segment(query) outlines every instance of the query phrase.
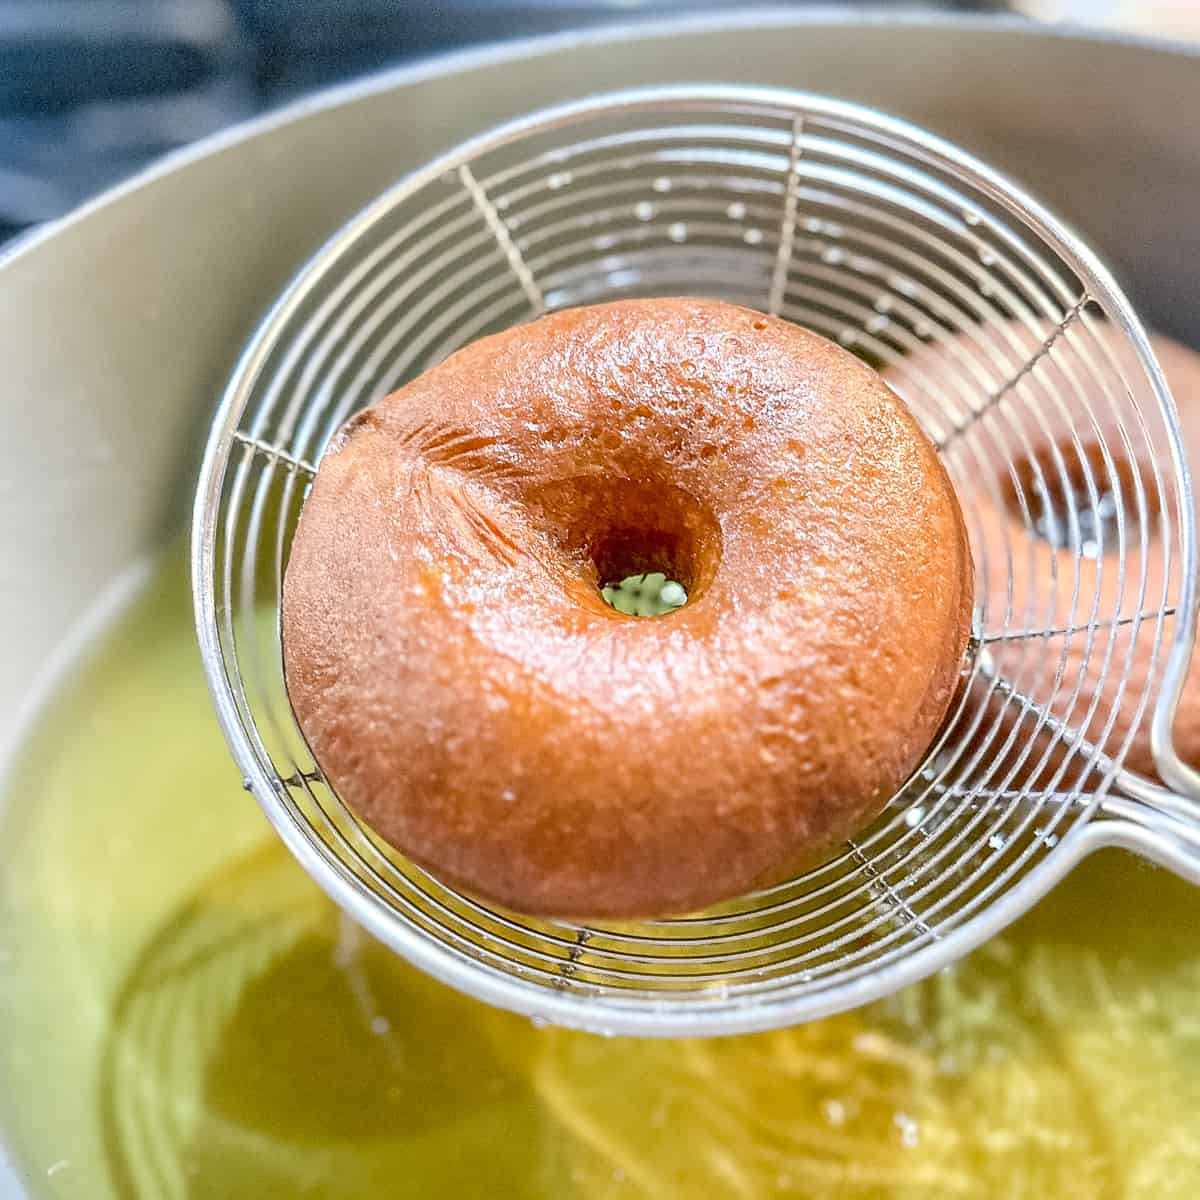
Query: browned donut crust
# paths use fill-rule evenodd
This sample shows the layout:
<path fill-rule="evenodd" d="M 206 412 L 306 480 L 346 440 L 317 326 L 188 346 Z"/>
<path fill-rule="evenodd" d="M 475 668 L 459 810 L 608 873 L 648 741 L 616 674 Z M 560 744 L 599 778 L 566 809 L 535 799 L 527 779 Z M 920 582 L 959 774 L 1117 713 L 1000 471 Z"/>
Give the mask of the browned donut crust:
<path fill-rule="evenodd" d="M 623 302 L 556 313 L 472 344 L 348 423 L 325 454 L 291 549 L 283 596 L 284 657 L 290 701 L 320 765 L 341 796 L 385 839 L 446 881 L 525 912 L 586 917 L 655 915 L 694 910 L 780 877 L 812 853 L 842 841 L 872 817 L 915 769 L 938 731 L 955 687 L 971 624 L 972 570 L 960 508 L 937 455 L 901 402 L 869 368 L 835 345 L 788 323 L 714 301 L 675 299 Z M 687 587 L 689 603 L 662 618 L 626 617 L 603 602 L 598 585 L 649 568 L 665 571 Z"/>
<path fill-rule="evenodd" d="M 1028 535 L 1011 480 L 998 462 L 996 488 L 1000 503 L 983 504 L 978 514 L 982 543 L 995 549 L 1007 542 L 1012 549 L 1010 594 L 1008 572 L 994 562 L 979 587 L 986 593 L 984 628 L 998 628 L 1006 618 L 1012 628 L 1078 626 L 1087 622 L 1095 600 L 1099 617 L 1131 616 L 1136 609 L 1137 561 L 1130 564 L 1122 582 L 1115 552 L 1076 565 L 1074 552 Z M 1152 637 L 1147 626 L 1135 638 L 1130 628 L 1103 626 L 1089 647 L 1084 632 L 1049 639 L 1028 653 L 1041 656 L 1033 674 L 1045 684 L 1056 670 L 1063 674 L 1052 712 L 1078 726 L 1096 701 L 1086 732 L 1095 740 L 1112 717 L 1105 745 L 1110 751 L 1130 739 L 1124 766 L 1150 776 L 1157 774 L 1150 743 L 1150 709 L 1143 711 L 1135 729 L 1139 699 L 1160 679 L 1167 644 L 1160 647 L 1157 665 L 1152 658 Z M 1068 399 L 1067 414 L 1042 405 L 1041 420 L 1023 422 L 1029 445 L 1018 453 L 1017 476 L 1027 498 L 1032 494 L 1032 463 L 1036 459 L 1050 485 L 1054 506 L 1064 512 L 1061 479 L 1049 447 L 1057 445 L 1070 485 L 1086 507 L 1083 461 L 1072 445 L 1070 423 L 1074 424 L 1088 468 L 1099 488 L 1112 481 L 1099 448 L 1101 436 L 1110 451 L 1127 514 L 1135 511 L 1133 476 L 1108 399 L 1072 350 L 1070 375 L 1051 357 L 1037 367 L 1044 397 L 1049 386 Z M 964 353 L 977 355 L 990 344 L 1003 344 L 1006 335 L 975 330 L 919 352 L 911 361 L 883 373 L 914 404 L 963 376 Z M 1192 465 L 1200 464 L 1200 354 L 1162 335 L 1150 339 L 1177 403 L 1186 452 Z M 1175 745 L 1184 761 L 1200 768 L 1200 677 L 1193 671 L 1186 682 L 1174 728 Z M 1166 562 L 1157 535 L 1157 511 L 1151 511 L 1151 542 L 1146 561 L 1146 597 L 1142 611 L 1155 611 L 1162 599 Z M 1035 746 L 1011 782 L 1049 784 L 1063 760 L 1062 745 L 1044 755 L 1044 743 Z M 1125 339 L 1101 328 L 1098 332 L 1117 365 L 1132 378 L 1142 371 Z M 1144 438 L 1137 443 L 1143 480 L 1152 477 L 1151 455 L 1168 478 L 1171 470 L 1167 446 L 1147 446 Z M 1005 673 L 1030 672 L 1031 659 L 1002 645 L 996 648 L 997 666 Z M 1039 336 L 1010 326 L 1018 345 L 1035 349 Z M 1052 609 L 1044 602 L 1055 574 L 1059 580 Z M 1023 755 L 1025 744 L 1021 740 L 1009 757 Z M 1085 419 L 1085 404 L 1096 420 Z M 1136 541 L 1136 525 L 1127 534 Z"/>

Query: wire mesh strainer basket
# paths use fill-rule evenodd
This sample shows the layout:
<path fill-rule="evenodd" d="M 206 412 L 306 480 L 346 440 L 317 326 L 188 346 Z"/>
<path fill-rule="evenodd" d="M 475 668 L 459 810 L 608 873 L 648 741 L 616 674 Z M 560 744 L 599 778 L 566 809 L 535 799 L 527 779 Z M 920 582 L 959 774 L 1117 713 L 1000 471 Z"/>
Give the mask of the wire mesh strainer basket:
<path fill-rule="evenodd" d="M 993 171 L 924 132 L 850 104 L 766 89 L 695 87 L 621 93 L 536 114 L 469 143 L 397 185 L 344 228 L 312 259 L 264 321 L 229 385 L 208 446 L 195 512 L 194 581 L 200 644 L 222 724 L 245 780 L 294 854 L 337 902 L 381 940 L 439 978 L 482 999 L 554 1022 L 609 1032 L 680 1035 L 738 1032 L 802 1021 L 863 1003 L 939 968 L 1018 916 L 1085 854 L 1102 845 L 1124 844 L 1200 882 L 1196 773 L 1175 754 L 1170 732 L 1192 645 L 1195 606 L 1194 515 L 1181 435 L 1166 385 L 1139 323 L 1104 269 L 1065 228 Z M 966 515 L 976 561 L 978 605 L 963 696 L 924 765 L 872 826 L 811 872 L 706 913 L 672 920 L 581 925 L 522 917 L 455 891 L 401 857 L 352 814 L 325 781 L 295 722 L 284 691 L 278 611 L 290 537 L 323 448 L 344 420 L 475 338 L 554 309 L 630 296 L 707 295 L 770 311 L 836 340 L 890 375 L 941 452 Z M 1123 767 L 1133 737 L 1150 726 L 1160 783 Z"/>

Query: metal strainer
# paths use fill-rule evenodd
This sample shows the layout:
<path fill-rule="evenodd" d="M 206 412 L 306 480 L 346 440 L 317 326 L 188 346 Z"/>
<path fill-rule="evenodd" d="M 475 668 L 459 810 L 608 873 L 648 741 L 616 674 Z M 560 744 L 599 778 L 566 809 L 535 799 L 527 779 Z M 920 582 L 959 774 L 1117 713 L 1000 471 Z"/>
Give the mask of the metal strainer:
<path fill-rule="evenodd" d="M 849 104 L 791 92 L 710 86 L 631 91 L 541 112 L 472 141 L 395 186 L 328 241 L 279 300 L 243 356 L 221 405 L 205 458 L 194 515 L 194 590 L 200 641 L 219 716 L 246 785 L 314 880 L 369 931 L 431 974 L 477 997 L 548 1021 L 607 1032 L 670 1035 L 733 1033 L 799 1022 L 861 1004 L 938 969 L 1015 919 L 1092 849 L 1124 845 L 1200 883 L 1200 778 L 1173 750 L 1172 723 L 1192 647 L 1196 598 L 1195 530 L 1189 477 L 1173 402 L 1140 324 L 1106 271 L 1066 228 L 992 170 L 918 129 Z M 295 722 L 284 691 L 278 609 L 291 534 L 324 445 L 345 419 L 473 339 L 552 309 L 626 296 L 708 295 L 771 311 L 837 340 L 893 376 L 944 457 L 968 521 L 978 573 L 975 630 L 961 700 L 923 766 L 873 825 L 809 873 L 706 913 L 674 920 L 576 925 L 517 916 L 455 891 L 399 856 L 354 817 L 324 780 Z M 1162 785 L 1122 767 L 1132 733 L 1149 723 Z"/>

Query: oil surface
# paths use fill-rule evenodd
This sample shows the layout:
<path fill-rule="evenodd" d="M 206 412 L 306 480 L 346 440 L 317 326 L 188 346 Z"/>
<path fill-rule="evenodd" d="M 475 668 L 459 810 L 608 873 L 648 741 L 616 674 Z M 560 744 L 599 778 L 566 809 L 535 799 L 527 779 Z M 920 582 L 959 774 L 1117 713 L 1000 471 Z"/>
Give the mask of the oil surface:
<path fill-rule="evenodd" d="M 1200 1195 L 1200 893 L 1115 852 L 1089 862 L 1019 925 L 957 966 L 873 1008 L 781 1033 L 718 1041 L 642 1042 L 564 1033 L 487 1009 L 423 978 L 345 923 L 282 849 L 240 784 L 218 732 L 198 665 L 180 553 L 66 687 L 13 775 L 0 824 L 0 1128 L 34 1195 L 137 1198 L 324 1197 L 653 1198 L 1065 1198 L 1169 1200 Z"/>

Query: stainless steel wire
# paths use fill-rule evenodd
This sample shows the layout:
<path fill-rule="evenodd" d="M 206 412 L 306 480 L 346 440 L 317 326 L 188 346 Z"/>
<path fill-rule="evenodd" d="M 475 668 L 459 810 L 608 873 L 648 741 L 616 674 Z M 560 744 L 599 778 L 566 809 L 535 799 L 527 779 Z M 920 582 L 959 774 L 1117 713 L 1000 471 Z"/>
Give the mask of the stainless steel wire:
<path fill-rule="evenodd" d="M 1020 914 L 1084 853 L 1105 841 L 1130 845 L 1200 878 L 1194 823 L 1195 777 L 1173 752 L 1168 733 L 1195 626 L 1194 522 L 1189 479 L 1172 402 L 1140 325 L 1107 273 L 1072 235 L 1014 187 L 965 154 L 911 127 L 848 104 L 771 90 L 701 87 L 622 93 L 532 116 L 472 142 L 399 184 L 332 238 L 277 302 L 239 363 L 214 427 L 197 496 L 194 551 L 197 627 L 220 719 L 249 787 L 307 871 L 376 936 L 442 979 L 483 999 L 575 1027 L 648 1034 L 728 1033 L 799 1021 L 858 1004 L 937 968 Z M 348 417 L 476 337 L 557 308 L 626 296 L 708 294 L 771 311 L 836 340 L 888 373 L 940 450 L 967 517 L 977 569 L 975 635 L 958 705 L 923 766 L 870 829 L 803 876 L 709 912 L 677 919 L 578 927 L 502 911 L 448 888 L 385 845 L 346 808 L 324 779 L 295 724 L 283 685 L 277 609 L 291 532 L 324 445 Z M 1158 747 L 1168 789 L 1122 769 L 1130 740 L 1151 718 L 1167 732 Z"/>

